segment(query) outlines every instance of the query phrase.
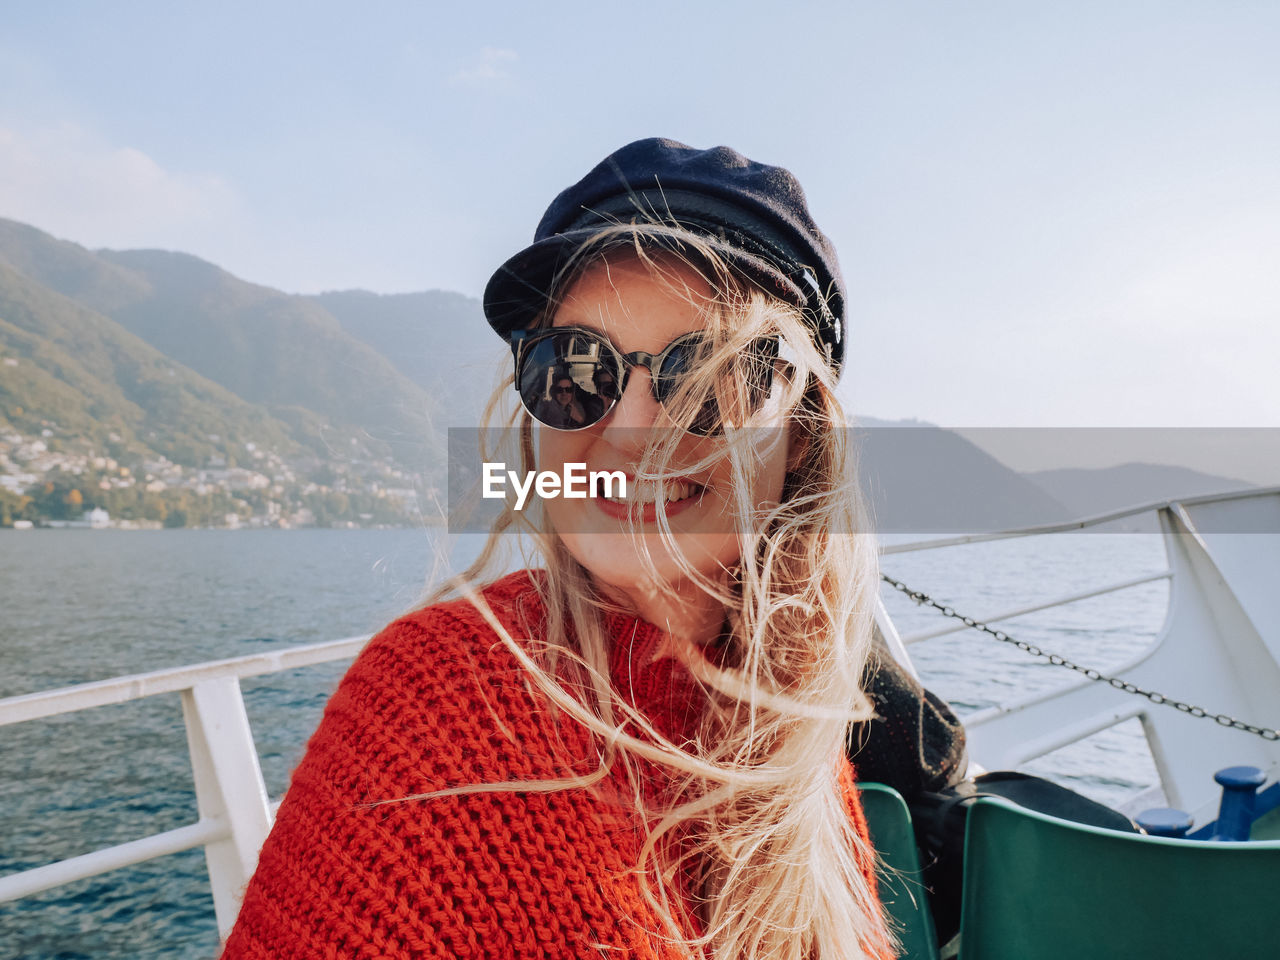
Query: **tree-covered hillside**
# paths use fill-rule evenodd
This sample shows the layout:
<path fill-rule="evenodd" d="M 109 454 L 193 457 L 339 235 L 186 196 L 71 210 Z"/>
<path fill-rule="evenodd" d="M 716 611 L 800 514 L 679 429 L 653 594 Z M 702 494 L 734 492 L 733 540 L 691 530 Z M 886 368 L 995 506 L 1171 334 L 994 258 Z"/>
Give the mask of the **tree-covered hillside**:
<path fill-rule="evenodd" d="M 285 423 L 294 440 L 309 445 L 319 456 L 361 460 L 390 458 L 409 468 L 429 470 L 442 463 L 443 444 L 436 432 L 434 399 L 374 348 L 349 334 L 318 302 L 243 281 L 213 265 L 186 254 L 157 251 L 92 251 L 12 221 L 0 221 L 0 260 L 30 282 L 117 323 L 178 364 L 225 388 L 245 402 L 261 406 L 268 417 Z"/>
<path fill-rule="evenodd" d="M 15 222 L 0 220 L 0 525 L 20 520 L 75 522 L 77 513 L 99 507 L 128 522 L 277 525 L 409 522 L 415 515 L 416 490 L 442 487 L 445 468 L 440 412 L 429 392 L 399 371 L 384 354 L 351 334 L 318 302 L 242 281 L 217 267 L 188 255 L 154 251 L 94 252 Z"/>
<path fill-rule="evenodd" d="M 310 298 L 334 316 L 346 332 L 388 357 L 398 370 L 437 400 L 438 427 L 476 427 L 508 348 L 486 323 L 479 300 L 456 293 L 438 290 L 401 294 L 378 294 L 361 290 L 322 293 Z"/>
<path fill-rule="evenodd" d="M 22 433 L 37 434 L 53 426 L 62 437 L 80 437 L 117 460 L 130 451 L 152 450 L 180 464 L 202 466 L 214 455 L 233 456 L 247 441 L 288 454 L 298 451 L 289 428 L 257 407 L 168 358 L 114 322 L 46 288 L 0 262 L 0 418 Z"/>

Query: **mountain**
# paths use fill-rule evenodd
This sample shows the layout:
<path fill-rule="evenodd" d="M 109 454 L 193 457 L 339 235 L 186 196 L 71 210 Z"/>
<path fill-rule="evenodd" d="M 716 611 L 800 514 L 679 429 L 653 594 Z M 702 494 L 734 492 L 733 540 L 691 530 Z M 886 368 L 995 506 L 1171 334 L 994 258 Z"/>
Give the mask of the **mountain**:
<path fill-rule="evenodd" d="M 1142 463 L 1129 463 L 1108 468 L 1094 469 L 1069 468 L 1026 473 L 1027 478 L 1069 508 L 1073 516 L 1083 518 L 1156 501 L 1253 488 L 1253 484 L 1240 480 L 1205 473 L 1183 467 Z"/>
<path fill-rule="evenodd" d="M 327 292 L 310 298 L 338 320 L 343 330 L 388 358 L 400 372 L 429 393 L 436 400 L 440 427 L 477 426 L 491 387 L 497 384 L 496 373 L 508 349 L 485 322 L 480 301 L 457 293 L 437 290 L 416 293 L 381 295 L 361 290 Z"/>
<path fill-rule="evenodd" d="M 45 287 L 110 317 L 115 310 L 146 298 L 151 292 L 149 283 L 144 279 L 95 255 L 80 245 L 53 237 L 28 225 L 0 218 L 0 258 L 19 273 Z"/>
<path fill-rule="evenodd" d="M 435 404 L 427 392 L 400 373 L 384 355 L 344 331 L 336 319 L 315 301 L 243 281 L 213 265 L 186 254 L 158 251 L 92 251 L 11 221 L 0 221 L 0 259 L 33 281 L 117 323 L 175 361 L 251 403 L 262 405 L 272 417 L 288 422 L 293 433 L 327 455 L 340 459 L 391 456 L 414 469 L 443 462 L 442 446 L 434 428 Z"/>
<path fill-rule="evenodd" d="M 200 465 L 215 453 L 222 454 L 249 441 L 287 454 L 296 447 L 285 425 L 225 389 L 168 358 L 115 323 L 0 263 L 0 352 L 5 357 L 0 382 L 0 417 L 22 432 L 37 436 L 53 422 L 61 434 L 86 439 L 113 457 L 129 449 L 147 448 L 185 465 Z"/>
<path fill-rule="evenodd" d="M 1071 511 L 1051 494 L 956 433 L 917 421 L 883 421 L 863 417 L 852 434 L 859 458 L 859 469 L 879 533 L 897 534 L 978 533 L 1053 522 L 1070 518 Z"/>

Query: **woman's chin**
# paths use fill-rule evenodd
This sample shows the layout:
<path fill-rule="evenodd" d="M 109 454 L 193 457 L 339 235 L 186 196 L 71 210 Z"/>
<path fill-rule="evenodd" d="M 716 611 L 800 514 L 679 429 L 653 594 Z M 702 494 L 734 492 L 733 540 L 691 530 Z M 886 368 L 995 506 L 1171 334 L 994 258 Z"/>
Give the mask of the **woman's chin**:
<path fill-rule="evenodd" d="M 578 529 L 558 534 L 569 552 L 599 584 L 625 591 L 630 595 L 639 590 L 647 594 L 666 590 L 684 591 L 692 582 L 702 577 L 718 583 L 726 569 L 738 562 L 740 550 L 738 537 L 729 533 L 676 532 L 669 538 L 655 532 L 632 533 L 615 527 L 612 531 L 591 532 Z"/>

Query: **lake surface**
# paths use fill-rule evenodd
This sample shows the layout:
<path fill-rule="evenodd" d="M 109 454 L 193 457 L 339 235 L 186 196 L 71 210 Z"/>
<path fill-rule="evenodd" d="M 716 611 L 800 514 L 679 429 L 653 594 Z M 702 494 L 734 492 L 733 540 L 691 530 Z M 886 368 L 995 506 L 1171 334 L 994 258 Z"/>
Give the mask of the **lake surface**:
<path fill-rule="evenodd" d="M 459 569 L 479 550 L 479 537 L 454 538 L 447 554 L 438 531 L 0 531 L 0 697 L 299 644 L 368 634 L 422 600 L 432 570 Z M 194 822 L 197 817 L 179 699 L 176 694 L 0 728 L 0 875 Z M 213 957 L 218 946 L 203 852 L 196 850 L 0 905 L 0 957 L 51 960 L 111 957 L 166 958 Z M 1094 534 L 1017 540 L 884 557 L 884 571 L 957 607 L 981 615 L 1165 568 L 1163 545 L 1156 536 Z M 1114 668 L 1153 640 L 1163 620 L 1168 587 L 1162 582 L 1018 619 L 1007 628 L 1015 635 L 1099 669 Z M 913 646 L 912 655 L 927 684 L 965 713 L 1067 682 L 1075 676 L 971 631 Z M 277 800 L 346 664 L 332 664 L 244 681 L 245 697 L 269 793 Z M 1108 803 L 1155 782 L 1155 771 L 1135 720 L 1026 767 Z M 939 626 L 939 616 L 886 589 L 885 602 L 903 634 Z"/>

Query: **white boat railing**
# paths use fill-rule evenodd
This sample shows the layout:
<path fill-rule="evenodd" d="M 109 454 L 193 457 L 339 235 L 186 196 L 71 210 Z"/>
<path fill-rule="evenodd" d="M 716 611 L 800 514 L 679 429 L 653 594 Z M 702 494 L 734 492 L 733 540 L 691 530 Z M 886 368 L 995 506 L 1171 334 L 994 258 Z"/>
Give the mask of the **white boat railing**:
<path fill-rule="evenodd" d="M 1071 593 L 1031 605 L 1003 611 L 989 615 L 977 615 L 973 619 L 986 624 L 1001 623 L 1030 613 L 1037 612 L 1167 579 L 1172 577 L 1172 570 L 1165 570 L 1157 573 L 1129 579 L 1078 592 Z M 903 636 L 900 641 L 906 646 L 969 629 L 968 625 L 960 622 L 932 630 L 921 631 Z"/>
<path fill-rule="evenodd" d="M 964 719 L 971 757 L 987 769 L 1015 769 L 1030 761 L 1135 718 L 1140 721 L 1160 782 L 1121 807 L 1128 813 L 1163 803 L 1189 811 L 1198 824 L 1214 819 L 1219 795 L 1211 773 L 1225 765 L 1246 764 L 1261 768 L 1272 785 L 1280 776 L 1280 742 L 1250 735 L 1213 716 L 1217 714 L 1274 729 L 1280 726 L 1280 535 L 1280 487 L 1155 502 L 1080 520 L 995 533 L 954 536 L 885 546 L 882 553 L 889 555 L 1022 537 L 1087 530 L 1155 511 L 1169 561 L 1169 569 L 973 619 L 992 623 L 1165 579 L 1170 581 L 1169 605 L 1164 625 L 1154 643 L 1108 673 L 1145 690 L 1186 701 L 1180 710 L 1084 677 L 1047 692 L 980 711 Z M 895 654 L 902 658 L 908 645 L 967 629 L 959 621 L 901 637 L 880 604 L 877 621 Z M 1247 531 L 1266 531 L 1271 535 L 1250 535 Z"/>
<path fill-rule="evenodd" d="M 1250 529 L 1251 515 L 1265 514 L 1270 529 L 1280 529 L 1280 488 L 1144 505 L 1076 522 L 886 546 L 882 552 L 891 554 L 1009 538 L 1081 530 L 1156 510 L 1170 562 L 1169 569 L 991 615 L 990 623 L 1165 579 L 1171 582 L 1169 615 L 1153 646 L 1112 672 L 1144 687 L 1276 727 L 1280 717 L 1280 536 L 1238 538 L 1210 530 Z M 355 657 L 369 637 L 356 637 L 91 683 L 0 700 L 0 726 L 174 692 L 180 693 L 200 817 L 196 823 L 0 878 L 0 902 L 199 846 L 205 849 L 220 936 L 227 936 L 275 813 L 267 794 L 240 687 L 240 679 Z M 1157 794 L 1201 819 L 1211 819 L 1217 795 L 1210 774 L 1226 762 L 1260 766 L 1272 783 L 1280 772 L 1280 746 L 1083 678 L 1065 687 L 1015 703 L 990 708 L 966 719 L 971 756 L 988 769 L 1007 769 L 1131 719 L 1140 719 L 1160 778 L 1159 788 L 1142 797 L 1147 806 Z M 913 671 L 905 645 L 963 629 L 960 624 L 900 637 L 880 602 L 876 619 L 894 653 Z"/>
<path fill-rule="evenodd" d="M 0 700 L 0 726 L 176 692 L 180 694 L 197 801 L 198 822 L 0 878 L 0 902 L 16 899 L 62 885 L 200 846 L 204 846 L 220 937 L 225 938 L 234 923 L 244 888 L 255 869 L 259 850 L 270 829 L 276 807 L 268 799 L 239 681 L 244 678 L 353 658 L 370 638 L 362 636 L 94 682 Z"/>

